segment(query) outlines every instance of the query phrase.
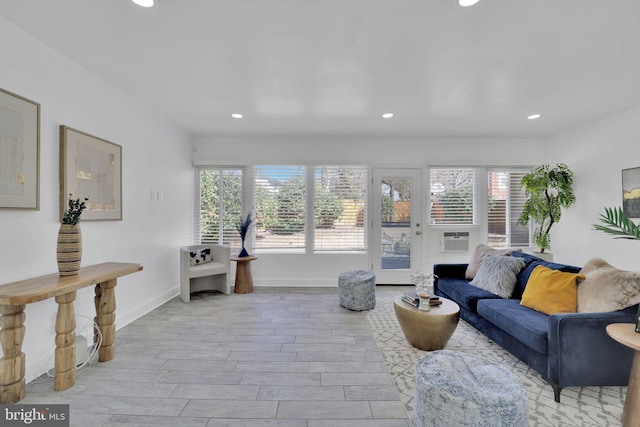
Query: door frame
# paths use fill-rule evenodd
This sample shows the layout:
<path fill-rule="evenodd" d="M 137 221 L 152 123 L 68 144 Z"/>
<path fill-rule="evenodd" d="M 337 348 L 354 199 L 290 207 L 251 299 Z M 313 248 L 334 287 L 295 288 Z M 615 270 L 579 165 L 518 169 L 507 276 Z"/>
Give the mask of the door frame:
<path fill-rule="evenodd" d="M 376 282 L 380 284 L 405 285 L 410 284 L 410 276 L 413 271 L 422 268 L 422 257 L 424 230 L 423 215 L 423 190 L 423 169 L 415 167 L 399 168 L 373 167 L 371 174 L 371 206 L 369 210 L 371 217 L 369 228 L 369 241 L 370 255 L 369 264 L 376 277 Z M 382 180 L 387 178 L 398 179 L 410 179 L 412 183 L 411 194 L 410 229 L 410 269 L 382 269 L 382 237 L 381 224 L 382 218 L 380 184 Z"/>

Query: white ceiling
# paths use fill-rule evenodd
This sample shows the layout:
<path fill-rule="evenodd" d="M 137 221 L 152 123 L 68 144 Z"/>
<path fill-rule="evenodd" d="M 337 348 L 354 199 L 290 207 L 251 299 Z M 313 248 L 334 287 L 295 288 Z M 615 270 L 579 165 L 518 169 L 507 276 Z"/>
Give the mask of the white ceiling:
<path fill-rule="evenodd" d="M 194 135 L 308 135 L 545 137 L 640 105 L 640 0 L 484 0 L 468 9 L 459 7 L 456 0 L 156 0 L 156 6 L 147 10 L 126 0 L 0 0 L 0 15 Z M 526 120 L 531 113 L 542 113 L 542 119 Z M 381 119 L 384 112 L 396 113 L 393 119 Z M 241 120 L 230 118 L 235 111 L 245 115 Z"/>

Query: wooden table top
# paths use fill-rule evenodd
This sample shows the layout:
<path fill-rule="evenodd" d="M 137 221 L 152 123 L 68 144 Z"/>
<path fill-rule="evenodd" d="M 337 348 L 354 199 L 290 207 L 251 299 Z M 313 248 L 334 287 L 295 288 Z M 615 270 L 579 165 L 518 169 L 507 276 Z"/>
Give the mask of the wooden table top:
<path fill-rule="evenodd" d="M 245 262 L 252 261 L 258 259 L 258 257 L 257 256 L 249 255 L 251 256 L 241 257 L 233 257 L 229 258 L 233 261 L 240 262 Z"/>
<path fill-rule="evenodd" d="M 57 273 L 42 276 L 6 284 L 0 286 L 0 305 L 20 305 L 32 303 L 68 293 L 75 290 L 107 281 L 143 270 L 142 264 L 130 263 L 109 262 L 80 268 L 78 275 L 68 276 L 61 276 Z"/>
<path fill-rule="evenodd" d="M 635 333 L 635 324 L 627 323 L 615 323 L 607 325 L 606 330 L 607 334 L 612 338 L 618 342 L 636 351 L 640 351 L 640 333 Z"/>

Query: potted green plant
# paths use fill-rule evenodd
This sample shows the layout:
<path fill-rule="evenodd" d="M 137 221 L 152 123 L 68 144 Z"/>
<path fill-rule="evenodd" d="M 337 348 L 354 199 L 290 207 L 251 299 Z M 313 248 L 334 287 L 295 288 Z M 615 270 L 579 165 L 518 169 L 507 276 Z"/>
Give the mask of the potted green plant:
<path fill-rule="evenodd" d="M 82 214 L 86 207 L 87 197 L 82 202 L 79 198 L 73 199 L 71 194 L 69 194 L 66 211 L 64 211 L 58 235 L 57 246 L 57 259 L 59 274 L 62 276 L 69 276 L 77 274 L 80 268 L 82 253 L 82 235 L 79 222 Z"/>
<path fill-rule="evenodd" d="M 574 174 L 565 163 L 559 163 L 552 167 L 545 165 L 540 165 L 531 172 L 523 177 L 521 183 L 528 197 L 518 221 L 518 225 L 527 226 L 531 220 L 534 225 L 533 243 L 539 248 L 541 253 L 550 249 L 550 231 L 553 225 L 560 221 L 562 210 L 574 204 L 576 200 L 573 190 L 573 184 Z"/>
<path fill-rule="evenodd" d="M 67 209 L 65 210 L 63 215 L 62 224 L 77 225 L 79 222 L 82 214 L 86 207 L 86 202 L 90 199 L 86 198 L 81 202 L 79 198 L 75 199 L 72 198 L 72 194 L 69 194 L 68 203 Z"/>

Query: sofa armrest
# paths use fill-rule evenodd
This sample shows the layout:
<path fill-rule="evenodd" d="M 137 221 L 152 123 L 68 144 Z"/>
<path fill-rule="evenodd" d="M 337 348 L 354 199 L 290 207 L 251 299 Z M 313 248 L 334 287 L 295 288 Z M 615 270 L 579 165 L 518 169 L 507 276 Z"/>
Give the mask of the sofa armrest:
<path fill-rule="evenodd" d="M 438 282 L 440 278 L 448 278 L 465 279 L 465 275 L 468 264 L 434 264 L 433 269 L 434 279 L 433 283 L 434 291 L 437 295 L 438 286 Z"/>
<path fill-rule="evenodd" d="M 212 255 L 213 259 L 224 264 L 226 269 L 227 275 L 227 282 L 229 283 L 231 275 L 230 256 L 231 254 L 229 245 L 212 245 L 211 247 Z"/>
<path fill-rule="evenodd" d="M 607 385 L 627 385 L 634 352 L 610 338 L 606 332 L 606 325 L 613 323 L 634 323 L 638 305 L 626 309 L 613 312 L 556 314 L 549 316 L 548 355 L 549 359 L 547 380 L 559 387 L 572 386 Z"/>

